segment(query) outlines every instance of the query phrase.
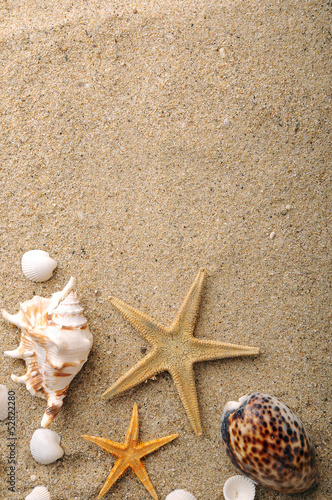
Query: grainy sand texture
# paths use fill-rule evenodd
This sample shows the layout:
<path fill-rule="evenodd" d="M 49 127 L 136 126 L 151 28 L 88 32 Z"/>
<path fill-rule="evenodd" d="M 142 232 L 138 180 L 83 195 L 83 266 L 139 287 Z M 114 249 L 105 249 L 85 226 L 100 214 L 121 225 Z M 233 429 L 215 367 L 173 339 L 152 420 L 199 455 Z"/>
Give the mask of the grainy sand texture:
<path fill-rule="evenodd" d="M 49 466 L 37 464 L 29 452 L 30 437 L 39 426 L 46 404 L 10 379 L 10 374 L 24 375 L 24 361 L 4 357 L 2 352 L 18 347 L 20 332 L 0 318 L 0 382 L 16 393 L 15 492 L 9 491 L 9 421 L 0 421 L 0 500 L 22 500 L 37 485 L 47 485 L 53 500 L 96 500 L 116 458 L 80 437 L 84 433 L 123 442 L 135 402 L 138 406 L 141 440 L 146 441 L 178 432 L 179 437 L 143 460 L 160 500 L 177 487 L 187 489 L 200 500 L 221 500 L 224 481 L 237 472 L 224 451 L 219 428 L 223 405 L 249 392 L 261 391 L 276 396 L 298 413 L 313 441 L 321 480 L 317 488 L 294 496 L 257 488 L 256 500 L 326 500 L 332 496 L 329 472 L 331 392 L 329 310 L 329 151 L 330 60 L 328 3 L 316 0 L 288 1 L 186 0 L 89 1 L 16 0 L 0 3 L 0 126 L 0 281 L 1 307 L 14 314 L 34 294 L 46 297 L 63 288 L 71 276 L 77 277 L 77 292 L 94 337 L 94 345 L 87 363 L 71 384 L 64 406 L 50 427 L 61 435 L 65 456 Z M 174 318 L 200 267 L 207 270 L 195 337 L 261 348 L 260 356 L 196 363 L 195 374 L 203 436 L 195 436 L 169 373 L 165 372 L 109 401 L 100 395 L 151 349 L 149 343 L 109 304 L 108 295 L 118 297 L 168 326 Z M 19 263 L 24 252 L 34 248 L 45 250 L 59 263 L 53 278 L 43 284 L 25 280 Z M 148 500 L 152 498 L 130 470 L 107 493 L 104 500 Z"/>

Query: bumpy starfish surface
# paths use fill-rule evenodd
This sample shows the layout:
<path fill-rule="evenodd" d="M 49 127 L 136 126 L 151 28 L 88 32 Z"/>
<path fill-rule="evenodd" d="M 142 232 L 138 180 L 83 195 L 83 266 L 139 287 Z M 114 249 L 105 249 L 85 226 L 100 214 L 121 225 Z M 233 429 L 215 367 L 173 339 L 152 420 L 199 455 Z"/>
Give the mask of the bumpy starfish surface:
<path fill-rule="evenodd" d="M 202 435 L 193 368 L 194 362 L 224 358 L 255 355 L 259 353 L 259 349 L 209 340 L 200 340 L 193 337 L 193 333 L 199 308 L 204 275 L 204 270 L 200 269 L 194 282 L 177 315 L 170 327 L 163 327 L 153 319 L 130 306 L 121 300 L 113 297 L 108 298 L 112 305 L 121 312 L 126 319 L 135 326 L 140 333 L 153 347 L 152 351 L 115 382 L 103 395 L 111 398 L 120 393 L 135 386 L 161 372 L 168 371 L 172 377 L 194 431 L 198 435 Z"/>
<path fill-rule="evenodd" d="M 102 498 L 121 475 L 130 467 L 134 472 L 154 499 L 158 500 L 157 495 L 149 478 L 144 465 L 141 461 L 141 458 L 154 451 L 178 437 L 178 433 L 151 441 L 138 443 L 138 410 L 135 402 L 130 424 L 128 429 L 124 443 L 118 443 L 105 438 L 83 435 L 81 437 L 96 444 L 104 450 L 118 457 L 103 487 L 98 496 L 98 499 Z"/>

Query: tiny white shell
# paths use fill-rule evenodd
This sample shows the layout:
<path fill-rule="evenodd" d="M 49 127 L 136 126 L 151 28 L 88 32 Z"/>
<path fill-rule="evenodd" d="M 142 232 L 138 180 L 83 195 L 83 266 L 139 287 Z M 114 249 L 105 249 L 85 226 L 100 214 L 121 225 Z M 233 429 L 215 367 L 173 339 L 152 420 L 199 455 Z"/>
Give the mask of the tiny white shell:
<path fill-rule="evenodd" d="M 60 443 L 61 437 L 55 432 L 48 429 L 37 429 L 34 433 L 31 439 L 30 444 L 30 450 L 33 457 L 36 461 L 44 465 L 46 465 L 54 462 L 63 456 L 64 452 L 59 443 Z"/>
<path fill-rule="evenodd" d="M 32 281 L 37 282 L 44 282 L 50 279 L 53 275 L 53 271 L 57 266 L 57 262 L 51 258 L 48 253 L 42 250 L 32 250 L 27 252 L 22 256 L 21 263 L 23 273 L 26 278 Z"/>
<path fill-rule="evenodd" d="M 244 476 L 240 475 L 235 475 L 227 480 L 225 484 L 224 483 L 223 493 L 225 500 L 253 500 L 255 496 L 255 484 L 248 478 Z"/>
<path fill-rule="evenodd" d="M 224 60 L 226 57 L 226 51 L 224 47 L 221 47 L 219 50 L 220 55 Z"/>
<path fill-rule="evenodd" d="M 51 496 L 46 487 L 42 486 L 38 486 L 34 488 L 34 489 L 29 495 L 25 497 L 25 500 L 51 500 Z"/>
<path fill-rule="evenodd" d="M 6 386 L 4 385 L 0 385 L 0 420 L 5 420 L 8 416 L 8 390 Z"/>
<path fill-rule="evenodd" d="M 165 500 L 196 500 L 196 497 L 189 492 L 185 490 L 179 489 L 177 489 L 168 494 Z"/>

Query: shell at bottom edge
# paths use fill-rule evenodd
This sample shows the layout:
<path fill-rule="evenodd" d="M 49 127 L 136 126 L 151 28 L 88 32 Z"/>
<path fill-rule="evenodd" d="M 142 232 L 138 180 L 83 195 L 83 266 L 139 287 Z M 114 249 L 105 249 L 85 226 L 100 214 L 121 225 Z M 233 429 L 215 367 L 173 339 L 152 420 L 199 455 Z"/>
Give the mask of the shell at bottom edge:
<path fill-rule="evenodd" d="M 225 500 L 254 500 L 255 494 L 255 485 L 253 481 L 246 477 L 242 475 L 236 475 L 229 478 L 224 484 L 223 493 Z"/>

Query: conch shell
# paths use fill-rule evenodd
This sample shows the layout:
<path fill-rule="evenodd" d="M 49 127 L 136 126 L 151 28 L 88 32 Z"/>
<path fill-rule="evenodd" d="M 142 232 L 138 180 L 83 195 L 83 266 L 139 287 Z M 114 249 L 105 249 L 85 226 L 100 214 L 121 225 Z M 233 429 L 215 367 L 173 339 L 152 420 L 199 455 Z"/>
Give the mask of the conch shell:
<path fill-rule="evenodd" d="M 35 296 L 30 300 L 20 304 L 20 311 L 15 315 L 8 314 L 5 310 L 1 311 L 4 318 L 22 330 L 20 346 L 14 351 L 6 351 L 5 355 L 15 358 L 21 358 L 25 360 L 27 371 L 25 375 L 21 376 L 12 375 L 12 379 L 16 382 L 25 384 L 30 393 L 47 400 L 47 407 L 41 422 L 41 427 L 48 427 L 61 409 L 71 381 L 80 370 L 87 359 L 92 346 L 92 336 L 74 291 L 76 280 L 72 277 L 63 290 L 55 293 L 49 299 Z"/>

